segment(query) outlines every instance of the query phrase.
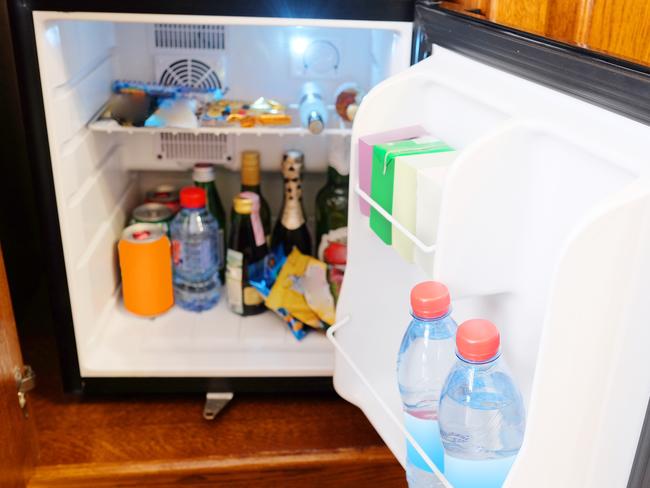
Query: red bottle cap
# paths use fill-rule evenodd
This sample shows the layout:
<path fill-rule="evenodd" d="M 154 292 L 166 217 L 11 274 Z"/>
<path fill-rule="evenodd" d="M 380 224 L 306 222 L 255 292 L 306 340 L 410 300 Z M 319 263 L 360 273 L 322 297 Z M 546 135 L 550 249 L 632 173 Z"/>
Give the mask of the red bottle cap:
<path fill-rule="evenodd" d="M 428 281 L 417 284 L 411 291 L 410 298 L 412 311 L 415 316 L 423 318 L 435 318 L 443 316 L 449 311 L 450 303 L 450 298 L 448 289 L 443 283 L 432 281 Z"/>
<path fill-rule="evenodd" d="M 189 208 L 193 209 L 205 207 L 206 201 L 206 197 L 204 189 L 197 187 L 184 187 L 180 192 L 180 202 L 181 206 L 185 208 Z"/>
<path fill-rule="evenodd" d="M 484 362 L 494 357 L 498 353 L 500 345 L 500 334 L 498 328 L 490 321 L 483 319 L 471 319 L 462 323 L 457 330 L 456 337 L 456 343 L 459 355 L 466 360 L 474 362 Z"/>

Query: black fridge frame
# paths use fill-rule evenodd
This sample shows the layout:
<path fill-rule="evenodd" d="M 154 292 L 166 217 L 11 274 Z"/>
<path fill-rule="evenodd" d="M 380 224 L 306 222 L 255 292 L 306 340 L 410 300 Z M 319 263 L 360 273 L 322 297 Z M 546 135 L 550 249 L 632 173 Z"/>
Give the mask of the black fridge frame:
<path fill-rule="evenodd" d="M 145 0 L 134 2 L 127 0 L 99 0 L 91 2 L 80 0 L 7 0 L 25 134 L 29 134 L 28 155 L 32 169 L 32 178 L 47 264 L 47 278 L 64 391 L 75 393 L 164 392 L 195 392 L 218 391 L 253 392 L 333 391 L 332 377 L 259 377 L 227 378 L 193 377 L 189 378 L 161 377 L 144 378 L 138 377 L 82 377 L 80 372 L 55 194 L 39 72 L 32 12 L 36 10 L 177 14 L 342 19 L 354 20 L 413 21 L 414 0 L 382 0 L 371 2 L 364 0 L 320 0 L 307 2 L 300 0 L 239 0 L 235 2 L 224 0 L 163 1 Z"/>
<path fill-rule="evenodd" d="M 650 69 L 580 48 L 560 43 L 481 20 L 440 9 L 435 2 L 406 0 L 336 0 L 309 2 L 298 0 L 244 0 L 233 2 L 224 0 L 164 1 L 145 0 L 135 3 L 124 0 L 99 0 L 92 2 L 77 0 L 8 0 L 8 5 L 25 132 L 29 136 L 28 153 L 48 264 L 48 281 L 64 388 L 68 392 L 86 393 L 246 391 L 302 391 L 332 389 L 332 377 L 217 378 L 133 377 L 82 377 L 79 368 L 54 188 L 38 66 L 32 12 L 38 10 L 251 16 L 287 16 L 299 18 L 316 18 L 414 21 L 413 62 L 419 61 L 424 51 L 417 53 L 424 43 L 433 42 L 506 71 L 578 97 L 644 123 L 650 122 Z"/>

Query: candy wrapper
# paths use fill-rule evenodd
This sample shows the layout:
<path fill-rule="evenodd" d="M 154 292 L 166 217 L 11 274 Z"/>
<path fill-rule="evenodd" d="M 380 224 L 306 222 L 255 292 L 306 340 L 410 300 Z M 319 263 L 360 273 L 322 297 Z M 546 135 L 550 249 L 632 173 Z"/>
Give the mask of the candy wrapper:
<path fill-rule="evenodd" d="M 325 329 L 335 321 L 335 307 L 333 298 L 326 278 L 327 268 L 324 263 L 310 256 L 303 255 L 295 248 L 287 258 L 282 254 L 277 255 L 271 254 L 263 261 L 254 264 L 249 267 L 249 283 L 264 296 L 266 306 L 280 316 L 285 321 L 296 338 L 300 340 L 306 335 L 309 328 L 318 329 Z M 280 247 L 278 252 L 282 252 Z"/>
<path fill-rule="evenodd" d="M 286 257 L 280 247 L 277 254 L 270 253 L 262 260 L 248 266 L 249 284 L 253 287 L 266 299 L 270 294 L 282 267 L 286 261 Z M 280 308 L 273 310 L 278 316 L 282 318 L 293 334 L 296 339 L 301 340 L 306 336 L 308 330 L 302 322 L 294 317 L 284 308 Z"/>
<path fill-rule="evenodd" d="M 224 99 L 206 104 L 201 111 L 200 120 L 201 126 L 220 126 L 234 124 L 238 124 L 242 127 L 253 127 L 257 125 L 286 125 L 291 123 L 291 116 L 285 113 L 285 106 L 275 101 L 261 97 L 251 103 L 238 100 L 226 100 Z"/>
<path fill-rule="evenodd" d="M 294 317 L 303 323 L 317 329 L 326 328 L 334 322 L 335 318 L 334 300 L 330 292 L 326 277 L 326 264 L 312 257 L 304 255 L 295 247 L 288 257 L 277 278 L 265 303 L 271 310 L 285 309 Z"/>

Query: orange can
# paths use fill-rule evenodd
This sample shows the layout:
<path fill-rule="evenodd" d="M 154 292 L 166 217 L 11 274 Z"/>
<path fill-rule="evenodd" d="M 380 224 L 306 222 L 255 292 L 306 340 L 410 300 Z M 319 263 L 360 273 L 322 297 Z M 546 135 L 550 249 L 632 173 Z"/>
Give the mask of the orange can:
<path fill-rule="evenodd" d="M 165 233 L 158 224 L 139 223 L 130 226 L 125 229 L 118 244 L 119 259 L 122 281 L 122 289 L 125 308 L 132 313 L 143 316 L 156 316 L 168 310 L 174 304 L 172 280 L 171 253 L 170 242 Z"/>

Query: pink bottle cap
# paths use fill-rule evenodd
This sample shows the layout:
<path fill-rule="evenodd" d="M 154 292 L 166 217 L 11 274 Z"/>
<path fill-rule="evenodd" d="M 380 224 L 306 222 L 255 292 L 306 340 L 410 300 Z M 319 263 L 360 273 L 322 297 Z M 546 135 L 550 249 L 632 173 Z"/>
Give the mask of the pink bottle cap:
<path fill-rule="evenodd" d="M 450 303 L 450 297 L 448 289 L 445 285 L 439 282 L 431 281 L 426 281 L 418 284 L 411 290 L 410 299 L 412 311 L 415 316 L 423 318 L 435 318 L 443 316 L 449 311 Z"/>
<path fill-rule="evenodd" d="M 484 362 L 494 357 L 498 353 L 500 345 L 500 334 L 498 329 L 493 323 L 488 320 L 482 319 L 471 319 L 464 322 L 458 327 L 456 335 L 456 343 L 459 355 L 466 360 L 474 362 Z"/>

